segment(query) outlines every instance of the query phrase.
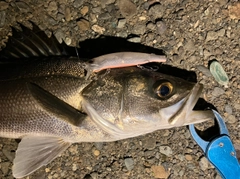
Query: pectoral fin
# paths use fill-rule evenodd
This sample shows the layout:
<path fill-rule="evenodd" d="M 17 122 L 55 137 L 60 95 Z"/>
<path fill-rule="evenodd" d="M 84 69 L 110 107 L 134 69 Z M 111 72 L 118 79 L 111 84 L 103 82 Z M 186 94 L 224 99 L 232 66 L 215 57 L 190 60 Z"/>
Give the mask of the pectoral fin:
<path fill-rule="evenodd" d="M 18 148 L 16 152 L 16 156 L 13 162 L 13 176 L 17 178 L 21 178 L 25 176 L 30 174 L 41 167 L 48 164 L 50 162 L 69 147 L 71 143 L 66 142 L 59 138 L 46 136 L 47 137 L 33 136 L 25 136 L 19 144 Z"/>
<path fill-rule="evenodd" d="M 36 84 L 30 83 L 28 85 L 28 88 L 32 95 L 43 108 L 50 113 L 53 113 L 54 116 L 58 116 L 58 118 L 62 119 L 76 126 L 79 126 L 82 121 L 84 120 L 87 115 L 82 113 L 70 105 L 53 95 Z"/>

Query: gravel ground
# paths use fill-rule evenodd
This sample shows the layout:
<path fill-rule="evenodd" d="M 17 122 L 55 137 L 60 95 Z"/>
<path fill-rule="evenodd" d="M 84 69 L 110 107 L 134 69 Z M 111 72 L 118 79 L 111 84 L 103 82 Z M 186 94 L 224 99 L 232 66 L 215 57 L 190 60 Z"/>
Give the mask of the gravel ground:
<path fill-rule="evenodd" d="M 136 0 L 132 1 L 128 0 L 88 0 L 65 0 L 53 1 L 49 0 L 43 1 L 33 0 L 17 1 L 8 0 L 0 2 L 0 47 L 3 47 L 12 33 L 11 26 L 18 28 L 18 22 L 30 28 L 32 21 L 49 36 L 54 35 L 61 43 L 62 41 L 71 46 L 77 46 L 79 42 L 88 39 L 95 39 L 102 35 L 121 37 L 130 41 L 163 50 L 169 60 L 167 63 L 178 68 L 195 71 L 200 82 L 204 84 L 203 98 L 216 107 L 225 119 L 234 144 L 240 151 L 240 121 L 240 83 L 239 79 L 240 53 L 239 43 L 240 37 L 240 3 L 233 0 L 210 0 L 206 1 L 188 0 L 154 0 L 146 1 Z M 41 179 L 46 178 L 78 178 L 91 179 L 114 178 L 118 179 L 136 178 L 141 179 L 168 178 L 172 179 L 177 178 L 220 179 L 213 166 L 208 163 L 201 150 L 192 139 L 186 126 L 174 129 L 162 130 L 141 137 L 108 143 L 82 143 L 73 145 L 59 157 L 27 178 Z M 0 139 L 0 178 L 13 178 L 11 172 L 12 163 L 18 141 L 7 139 Z M 217 59 L 222 65 L 229 77 L 229 84 L 225 87 L 218 84 L 211 75 L 208 69 L 209 61 Z"/>

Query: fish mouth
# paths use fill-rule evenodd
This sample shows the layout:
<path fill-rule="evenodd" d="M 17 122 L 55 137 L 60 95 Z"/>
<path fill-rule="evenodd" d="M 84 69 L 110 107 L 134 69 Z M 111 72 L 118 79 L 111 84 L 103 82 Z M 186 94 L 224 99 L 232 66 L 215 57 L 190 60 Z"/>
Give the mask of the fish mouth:
<path fill-rule="evenodd" d="M 177 111 L 169 118 L 168 119 L 168 124 L 169 124 L 176 127 L 181 126 L 192 124 L 199 123 L 212 119 L 214 119 L 214 115 L 211 110 L 209 110 L 203 111 L 205 110 L 198 111 L 194 111 L 193 109 L 197 102 L 201 94 L 203 87 L 203 85 L 198 83 L 193 87 L 193 88 L 188 96 L 183 99 L 174 105 L 169 108 L 168 111 Z"/>

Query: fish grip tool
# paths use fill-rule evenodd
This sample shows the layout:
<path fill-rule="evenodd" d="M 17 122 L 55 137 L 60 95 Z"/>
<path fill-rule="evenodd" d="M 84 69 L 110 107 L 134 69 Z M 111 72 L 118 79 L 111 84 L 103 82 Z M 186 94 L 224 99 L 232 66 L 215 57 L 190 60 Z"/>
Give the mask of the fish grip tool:
<path fill-rule="evenodd" d="M 201 138 L 197 133 L 195 129 L 194 124 L 189 125 L 189 129 L 191 134 L 193 138 L 196 142 L 202 149 L 204 153 L 207 158 L 215 167 L 220 174 L 223 179 L 240 179 L 240 166 L 238 160 L 236 156 L 236 151 L 231 140 L 229 136 L 229 133 L 226 126 L 224 121 L 220 114 L 216 111 L 212 110 L 216 118 L 217 123 L 219 128 L 220 134 L 212 138 L 210 141 L 206 141 Z"/>

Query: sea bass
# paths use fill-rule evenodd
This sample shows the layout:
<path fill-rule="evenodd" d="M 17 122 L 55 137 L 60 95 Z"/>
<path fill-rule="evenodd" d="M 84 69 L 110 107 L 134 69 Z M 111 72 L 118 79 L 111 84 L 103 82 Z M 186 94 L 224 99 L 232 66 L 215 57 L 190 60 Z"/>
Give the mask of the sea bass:
<path fill-rule="evenodd" d="M 101 71 L 96 74 L 96 78 L 86 80 L 85 63 L 77 58 L 53 57 L 39 60 L 33 60 L 11 64 L 0 64 L 0 137 L 13 138 L 21 138 L 13 164 L 13 177 L 20 178 L 26 176 L 50 162 L 65 150 L 73 143 L 82 142 L 107 142 L 119 140 L 137 136 L 152 132 L 160 129 L 164 129 L 202 122 L 213 118 L 212 112 L 208 111 L 192 111 L 202 91 L 202 85 L 189 82 L 182 79 L 163 74 L 153 71 L 145 70 L 135 67 L 118 68 L 112 69 L 107 73 L 105 71 Z"/>

